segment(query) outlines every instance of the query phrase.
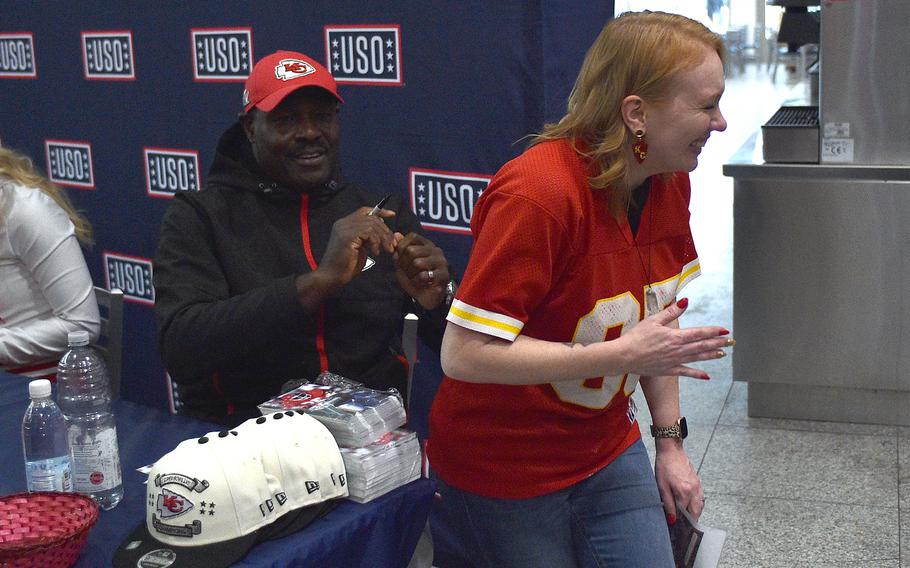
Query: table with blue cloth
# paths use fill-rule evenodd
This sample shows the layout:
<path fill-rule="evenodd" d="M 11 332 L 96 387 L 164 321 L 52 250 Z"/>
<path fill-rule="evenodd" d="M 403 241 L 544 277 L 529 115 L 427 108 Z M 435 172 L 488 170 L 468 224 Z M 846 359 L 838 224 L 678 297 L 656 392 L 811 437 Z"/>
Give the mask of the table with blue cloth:
<path fill-rule="evenodd" d="M 434 490 L 432 481 L 420 479 L 366 504 L 344 500 L 330 513 L 299 532 L 278 540 L 264 542 L 253 548 L 236 566 L 245 567 L 275 567 L 406 568 L 427 519 Z M 110 566 L 115 549 L 145 517 L 144 486 L 146 475 L 138 472 L 137 468 L 151 464 L 183 440 L 217 430 L 217 426 L 122 400 L 114 402 L 125 497 L 115 509 L 101 512 L 98 522 L 92 529 L 76 566 L 82 568 Z M 21 421 L 28 404 L 28 378 L 0 372 L 0 495 L 23 492 L 26 488 L 21 437 Z"/>

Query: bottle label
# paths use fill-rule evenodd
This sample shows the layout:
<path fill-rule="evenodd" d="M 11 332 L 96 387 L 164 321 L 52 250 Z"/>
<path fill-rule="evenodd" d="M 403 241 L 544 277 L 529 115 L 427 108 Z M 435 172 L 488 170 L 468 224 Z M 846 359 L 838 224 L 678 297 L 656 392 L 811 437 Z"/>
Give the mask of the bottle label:
<path fill-rule="evenodd" d="M 95 493 L 112 489 L 121 485 L 121 473 L 116 431 L 115 427 L 99 431 L 93 436 L 81 433 L 76 428 L 70 428 L 68 432 L 68 440 L 73 459 L 74 478 L 75 490 L 82 493 Z"/>
<path fill-rule="evenodd" d="M 25 463 L 26 471 L 27 488 L 29 492 L 40 491 L 46 491 L 69 492 L 73 491 L 73 482 L 70 457 L 68 455 L 44 460 L 30 461 Z"/>

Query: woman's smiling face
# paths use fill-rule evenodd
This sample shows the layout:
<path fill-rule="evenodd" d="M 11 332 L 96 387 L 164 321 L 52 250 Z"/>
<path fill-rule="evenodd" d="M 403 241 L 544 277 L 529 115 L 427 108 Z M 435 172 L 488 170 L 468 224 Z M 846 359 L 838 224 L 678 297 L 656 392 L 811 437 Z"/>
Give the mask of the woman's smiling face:
<path fill-rule="evenodd" d="M 646 141 L 648 146 L 647 166 L 656 173 L 680 171 L 691 172 L 698 165 L 698 157 L 712 132 L 725 130 L 727 124 L 719 108 L 719 101 L 724 91 L 724 74 L 723 65 L 717 53 L 705 47 L 705 56 L 698 65 L 682 71 L 671 80 L 670 97 L 665 101 L 645 104 Z"/>

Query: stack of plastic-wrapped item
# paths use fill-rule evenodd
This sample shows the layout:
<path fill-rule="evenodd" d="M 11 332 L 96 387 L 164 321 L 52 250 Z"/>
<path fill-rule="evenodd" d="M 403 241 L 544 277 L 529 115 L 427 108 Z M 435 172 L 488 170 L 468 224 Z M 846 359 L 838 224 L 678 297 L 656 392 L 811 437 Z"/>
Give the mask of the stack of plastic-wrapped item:
<path fill-rule="evenodd" d="M 323 373 L 312 383 L 304 383 L 260 405 L 259 409 L 263 414 L 300 409 L 323 423 L 333 435 L 340 448 L 345 467 L 350 499 L 365 503 L 420 477 L 421 464 L 419 443 L 415 433 L 401 428 L 406 423 L 406 414 L 400 394 L 395 390 L 381 391 L 368 388 L 359 383 L 331 373 Z"/>

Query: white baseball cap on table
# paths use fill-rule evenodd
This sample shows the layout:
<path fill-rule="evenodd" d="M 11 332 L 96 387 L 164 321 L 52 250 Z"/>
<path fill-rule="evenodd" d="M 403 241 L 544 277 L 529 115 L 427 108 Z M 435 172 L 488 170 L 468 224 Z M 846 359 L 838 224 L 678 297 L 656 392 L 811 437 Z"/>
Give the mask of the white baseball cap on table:
<path fill-rule="evenodd" d="M 318 505 L 325 503 L 335 503 L 331 500 L 348 496 L 345 466 L 338 445 L 329 430 L 319 421 L 301 411 L 285 411 L 248 420 L 236 428 L 238 434 L 257 441 L 264 471 L 269 475 L 281 479 L 287 508 L 297 513 L 286 515 L 270 526 L 263 529 L 268 538 L 279 538 L 300 530 L 324 513 Z"/>
<path fill-rule="evenodd" d="M 325 428 L 315 420 L 296 420 L 295 415 L 256 424 L 257 419 L 251 419 L 234 430 L 210 433 L 200 438 L 186 440 L 156 462 L 150 471 L 146 488 L 146 518 L 127 538 L 115 552 L 113 563 L 115 567 L 157 566 L 179 568 L 228 566 L 241 559 L 256 543 L 296 532 L 331 510 L 337 503 L 333 498 L 347 496 L 347 485 L 338 487 L 338 475 L 344 476 L 343 460 L 333 438 L 330 446 L 322 435 Z M 300 495 L 300 486 L 306 491 L 308 481 L 328 490 Z M 307 473 L 307 479 L 298 479 L 290 472 Z"/>

